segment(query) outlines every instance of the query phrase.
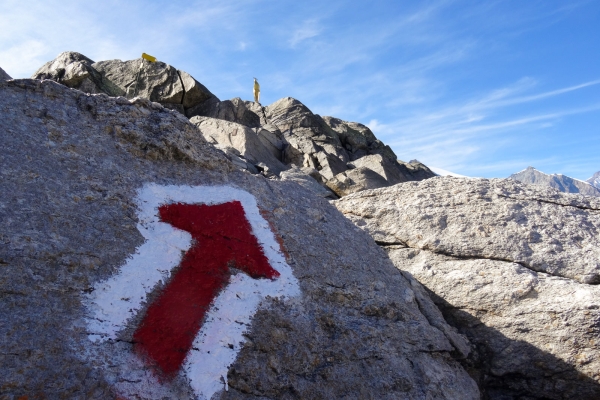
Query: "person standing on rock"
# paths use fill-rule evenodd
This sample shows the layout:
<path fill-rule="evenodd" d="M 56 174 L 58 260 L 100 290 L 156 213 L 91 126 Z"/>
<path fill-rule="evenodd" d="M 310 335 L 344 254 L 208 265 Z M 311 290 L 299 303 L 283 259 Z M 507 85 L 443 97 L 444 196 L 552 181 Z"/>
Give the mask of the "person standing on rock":
<path fill-rule="evenodd" d="M 254 100 L 255 102 L 260 104 L 260 86 L 256 78 L 254 78 L 254 84 L 253 88 Z"/>

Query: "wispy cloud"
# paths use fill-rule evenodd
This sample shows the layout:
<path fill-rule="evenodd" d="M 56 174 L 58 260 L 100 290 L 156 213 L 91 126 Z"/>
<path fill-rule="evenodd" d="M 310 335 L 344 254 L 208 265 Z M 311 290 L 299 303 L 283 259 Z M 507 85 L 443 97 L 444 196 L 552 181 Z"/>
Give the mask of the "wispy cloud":
<path fill-rule="evenodd" d="M 289 41 L 290 47 L 294 48 L 300 43 L 308 39 L 313 38 L 319 35 L 322 30 L 317 19 L 310 19 L 304 21 L 300 27 L 294 30 Z"/>

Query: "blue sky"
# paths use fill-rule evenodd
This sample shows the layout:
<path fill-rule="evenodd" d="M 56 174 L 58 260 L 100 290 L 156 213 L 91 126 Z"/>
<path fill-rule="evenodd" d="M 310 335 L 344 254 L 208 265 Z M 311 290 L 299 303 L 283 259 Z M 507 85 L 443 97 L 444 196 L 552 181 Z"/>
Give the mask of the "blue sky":
<path fill-rule="evenodd" d="M 64 50 L 78 51 L 95 60 L 138 58 L 143 51 L 190 73 L 223 100 L 237 96 L 251 100 L 252 76 L 260 79 L 262 104 L 268 104 L 284 96 L 296 97 L 316 113 L 368 124 L 379 139 L 390 145 L 401 160 L 416 159 L 427 164 L 468 176 L 505 177 L 530 165 L 548 173 L 562 173 L 584 180 L 600 169 L 600 1 L 509 1 L 329 1 L 325 2 L 271 1 L 119 1 L 85 2 L 68 0 L 29 2 L 0 0 L 0 66 L 14 77 L 29 77 L 37 68 Z"/>

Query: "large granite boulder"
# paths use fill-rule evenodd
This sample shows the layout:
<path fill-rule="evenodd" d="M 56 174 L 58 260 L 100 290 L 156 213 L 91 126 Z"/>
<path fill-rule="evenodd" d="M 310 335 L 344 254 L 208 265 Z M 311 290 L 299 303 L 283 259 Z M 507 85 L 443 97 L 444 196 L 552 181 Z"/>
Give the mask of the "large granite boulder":
<path fill-rule="evenodd" d="M 581 181 L 562 174 L 546 174 L 530 166 L 524 170 L 509 176 L 509 178 L 525 183 L 551 187 L 562 192 L 569 193 L 578 193 L 583 195 L 600 197 L 600 190 L 592 184 L 592 182 Z"/>
<path fill-rule="evenodd" d="M 67 51 L 60 54 L 53 60 L 46 63 L 41 67 L 32 75 L 31 79 L 50 79 L 69 87 L 74 88 L 89 93 L 105 93 L 106 89 L 102 83 L 102 75 L 93 67 L 94 61 L 80 53 Z"/>
<path fill-rule="evenodd" d="M 6 73 L 1 67 L 0 70 L 0 80 L 8 80 L 12 79 L 8 73 Z"/>
<path fill-rule="evenodd" d="M 600 286 L 600 201 L 595 198 L 561 193 L 549 188 L 523 184 L 510 179 L 494 180 L 440 177 L 418 182 L 408 182 L 391 187 L 360 192 L 334 202 L 337 208 L 362 229 L 370 233 L 380 246 L 386 249 L 395 265 L 408 277 L 414 277 L 426 287 L 448 321 L 468 337 L 476 348 L 463 363 L 479 384 L 485 396 L 491 399 L 593 399 L 600 398 Z"/>
<path fill-rule="evenodd" d="M 338 135 L 343 146 L 347 150 L 351 161 L 356 160 L 364 156 L 372 154 L 379 154 L 388 159 L 395 160 L 396 156 L 390 147 L 379 141 L 368 127 L 360 123 L 344 121 L 335 117 L 325 116 L 323 119 L 327 125 L 333 129 Z"/>
<path fill-rule="evenodd" d="M 209 143 L 217 144 L 223 146 L 232 147 L 238 151 L 242 158 L 250 163 L 260 170 L 264 170 L 267 175 L 278 175 L 288 168 L 279 161 L 264 145 L 255 131 L 248 127 L 237 123 L 215 118 L 195 116 L 189 121 L 194 124 Z"/>
<path fill-rule="evenodd" d="M 214 95 L 204 86 L 187 73 L 179 70 L 163 62 L 150 62 L 141 58 L 127 61 L 111 60 L 95 62 L 79 53 L 73 52 L 63 52 L 55 59 L 47 63 L 32 75 L 32 79 L 51 79 L 70 87 L 89 93 L 105 93 L 111 96 L 122 96 L 128 98 L 139 97 L 160 103 L 164 106 L 178 111 L 184 115 L 188 109 L 196 107 L 209 100 L 218 101 Z"/>
<path fill-rule="evenodd" d="M 231 100 L 218 101 L 218 99 L 214 98 L 209 101 L 204 102 L 187 110 L 186 115 L 190 118 L 197 116 L 203 116 L 221 119 L 241 124 L 255 129 L 261 125 L 260 117 L 248 108 L 245 102 L 238 97 Z"/>
<path fill-rule="evenodd" d="M 197 127 L 181 115 L 148 100 L 85 94 L 48 80 L 0 81 L 0 138 L 4 156 L 0 160 L 0 219 L 2 228 L 0 247 L 0 387 L 5 398 L 155 399 L 218 398 L 225 399 L 344 398 L 479 399 L 478 387 L 456 360 L 469 353 L 468 341 L 447 324 L 418 283 L 398 273 L 386 255 L 365 232 L 358 230 L 324 199 L 294 182 L 269 179 L 239 171 L 199 133 Z M 173 347 L 166 357 L 160 349 L 171 343 L 170 324 L 187 323 L 186 312 L 207 313 L 201 331 L 174 330 L 190 347 Z M 213 278 L 227 283 L 221 292 L 199 291 L 195 282 L 177 278 L 190 272 L 190 265 L 211 265 L 221 259 L 219 274 L 196 277 L 205 288 Z M 217 296 L 210 307 L 195 307 L 197 295 L 203 298 L 205 292 Z M 182 304 L 174 313 L 155 314 L 171 304 Z M 236 216 L 243 207 L 246 217 L 233 224 L 225 222 Z M 242 260 L 225 264 L 229 253 Z M 175 285 L 183 285 L 184 291 L 170 290 Z M 166 341 L 147 339 L 160 334 Z M 208 252 L 205 258 L 193 248 Z"/>

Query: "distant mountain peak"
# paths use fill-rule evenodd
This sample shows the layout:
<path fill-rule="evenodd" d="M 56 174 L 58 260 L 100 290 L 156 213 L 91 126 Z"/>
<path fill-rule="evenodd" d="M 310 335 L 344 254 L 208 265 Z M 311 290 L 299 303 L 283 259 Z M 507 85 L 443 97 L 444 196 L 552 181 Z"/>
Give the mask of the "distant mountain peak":
<path fill-rule="evenodd" d="M 517 173 L 510 175 L 509 178 L 525 183 L 552 187 L 562 192 L 571 193 L 577 193 L 590 196 L 600 197 L 600 189 L 589 181 L 591 180 L 596 179 L 600 185 L 600 172 L 596 173 L 591 179 L 587 181 L 583 181 L 561 174 L 547 174 L 538 170 L 530 165 L 529 167 Z"/>
<path fill-rule="evenodd" d="M 594 173 L 586 182 L 598 189 L 600 189 L 600 171 Z"/>

